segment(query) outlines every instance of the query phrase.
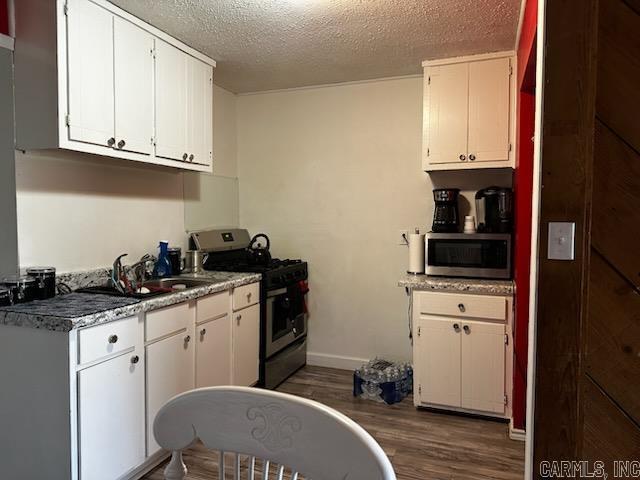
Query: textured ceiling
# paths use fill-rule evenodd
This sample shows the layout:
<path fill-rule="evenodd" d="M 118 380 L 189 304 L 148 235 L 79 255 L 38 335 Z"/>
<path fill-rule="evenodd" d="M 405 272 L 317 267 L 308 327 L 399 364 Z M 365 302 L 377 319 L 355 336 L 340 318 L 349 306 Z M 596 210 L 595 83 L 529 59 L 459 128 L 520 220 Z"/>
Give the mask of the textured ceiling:
<path fill-rule="evenodd" d="M 218 66 L 215 73 L 215 83 L 236 93 L 259 91 L 421 73 L 421 60 L 513 49 L 521 0 L 161 0 L 111 0 L 117 5 L 181 40 L 216 60 Z"/>

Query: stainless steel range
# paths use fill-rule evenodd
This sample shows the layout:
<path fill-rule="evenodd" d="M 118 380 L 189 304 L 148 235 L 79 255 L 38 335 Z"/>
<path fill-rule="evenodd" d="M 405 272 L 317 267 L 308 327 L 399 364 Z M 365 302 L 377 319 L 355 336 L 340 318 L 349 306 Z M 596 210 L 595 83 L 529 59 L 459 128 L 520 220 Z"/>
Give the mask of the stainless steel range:
<path fill-rule="evenodd" d="M 208 254 L 204 264 L 205 270 L 262 273 L 261 285 L 260 370 L 259 386 L 273 389 L 297 370 L 306 364 L 308 312 L 306 307 L 307 281 L 307 263 L 300 260 L 283 260 L 271 258 L 268 249 L 268 238 L 264 235 L 260 234 L 251 239 L 246 229 L 221 229 L 193 232 L 190 238 L 190 248 L 202 250 Z"/>

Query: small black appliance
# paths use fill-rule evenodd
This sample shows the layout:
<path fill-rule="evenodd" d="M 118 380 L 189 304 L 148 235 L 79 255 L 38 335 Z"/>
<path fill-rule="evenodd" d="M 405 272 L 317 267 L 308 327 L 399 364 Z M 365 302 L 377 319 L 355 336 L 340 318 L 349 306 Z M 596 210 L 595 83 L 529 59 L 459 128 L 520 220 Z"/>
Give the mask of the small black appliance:
<path fill-rule="evenodd" d="M 513 193 L 511 188 L 493 186 L 478 191 L 475 196 L 477 220 L 477 230 L 481 233 L 511 233 L 513 221 Z"/>
<path fill-rule="evenodd" d="M 432 227 L 432 232 L 443 233 L 454 233 L 459 231 L 459 222 L 458 201 L 459 189 L 434 189 L 433 192 L 435 203 L 434 215 Z"/>

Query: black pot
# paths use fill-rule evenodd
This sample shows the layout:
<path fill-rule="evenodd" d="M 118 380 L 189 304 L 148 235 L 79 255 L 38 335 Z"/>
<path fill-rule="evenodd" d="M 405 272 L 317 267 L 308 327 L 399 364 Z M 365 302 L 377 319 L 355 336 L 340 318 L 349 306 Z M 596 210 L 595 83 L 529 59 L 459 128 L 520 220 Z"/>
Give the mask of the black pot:
<path fill-rule="evenodd" d="M 3 283 L 5 288 L 9 289 L 11 296 L 11 302 L 12 304 L 29 302 L 36 299 L 37 295 L 37 281 L 34 277 L 26 276 L 14 275 L 4 278 Z"/>
<path fill-rule="evenodd" d="M 26 270 L 27 275 L 36 279 L 37 283 L 36 290 L 36 297 L 41 300 L 44 299 L 53 298 L 56 294 L 56 269 L 53 267 L 31 267 Z"/>
<path fill-rule="evenodd" d="M 270 245 L 270 241 L 267 235 L 262 233 L 258 233 L 251 240 L 249 245 L 247 248 L 249 262 L 254 265 L 267 265 L 271 262 Z M 258 241 L 261 237 L 266 241 L 266 245 L 262 246 Z"/>

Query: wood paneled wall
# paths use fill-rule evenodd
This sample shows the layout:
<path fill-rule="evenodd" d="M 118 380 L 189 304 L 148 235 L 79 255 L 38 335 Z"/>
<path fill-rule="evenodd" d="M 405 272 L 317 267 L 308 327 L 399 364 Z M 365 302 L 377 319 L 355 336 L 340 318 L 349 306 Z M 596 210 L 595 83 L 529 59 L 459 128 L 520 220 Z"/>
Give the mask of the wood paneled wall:
<path fill-rule="evenodd" d="M 640 259 L 640 128 L 640 0 L 592 0 L 584 1 L 548 2 L 542 169 L 543 173 L 542 224 L 555 220 L 576 221 L 578 236 L 576 262 L 545 261 L 546 249 L 542 247 L 539 272 L 538 341 L 536 391 L 535 466 L 538 479 L 541 460 L 586 460 L 606 462 L 606 471 L 612 477 L 614 460 L 638 460 L 640 456 Z M 570 23 L 559 24 L 563 16 L 573 19 Z M 563 83 L 565 88 L 564 99 L 558 97 Z M 571 6 L 577 8 L 571 16 L 567 10 Z M 540 237 L 546 240 L 546 227 Z"/>

